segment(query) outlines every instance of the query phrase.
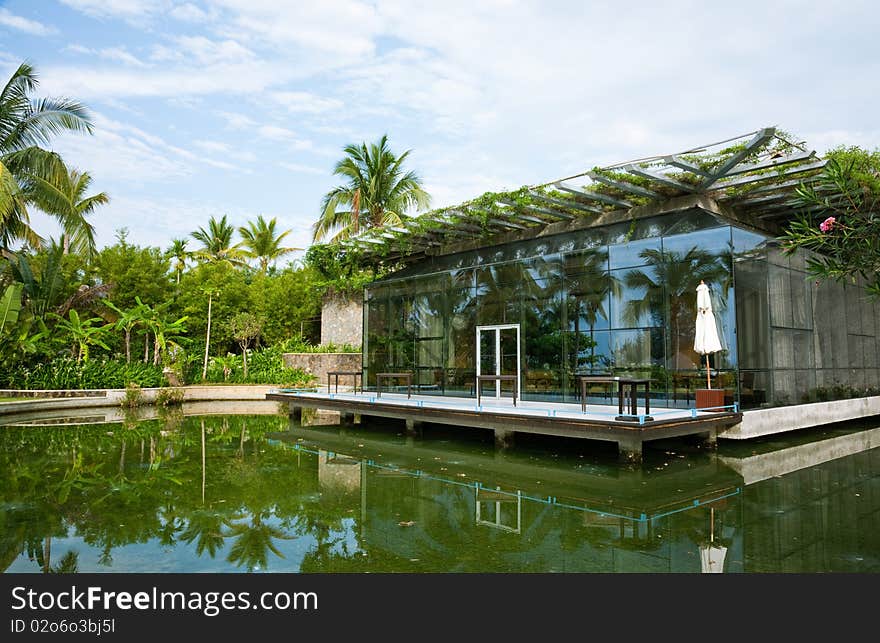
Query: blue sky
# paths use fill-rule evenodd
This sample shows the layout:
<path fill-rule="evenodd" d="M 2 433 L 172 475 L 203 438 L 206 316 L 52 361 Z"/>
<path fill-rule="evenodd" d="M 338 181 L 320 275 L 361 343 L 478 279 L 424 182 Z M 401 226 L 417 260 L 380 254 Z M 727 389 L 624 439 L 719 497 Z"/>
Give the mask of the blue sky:
<path fill-rule="evenodd" d="M 0 3 L 0 68 L 5 80 L 21 61 L 30 60 L 41 74 L 40 96 L 69 96 L 85 102 L 94 113 L 95 136 L 64 136 L 53 145 L 69 163 L 93 174 L 95 190 L 107 191 L 112 201 L 94 216 L 100 244 L 112 242 L 115 229 L 125 226 L 133 242 L 162 246 L 204 225 L 210 216 L 227 214 L 237 226 L 259 214 L 277 218 L 297 246 L 307 246 L 322 195 L 336 183 L 331 170 L 347 142 L 373 141 L 386 132 L 394 151 L 412 150 L 409 166 L 421 175 L 435 206 L 452 205 L 490 190 L 510 189 L 575 174 L 594 166 L 680 150 L 777 124 L 820 152 L 839 144 L 880 147 L 880 126 L 877 121 L 880 14 L 869 2 L 585 2 L 492 0 L 431 2 L 332 0 L 301 2 L 274 0 L 11 0 Z M 33 223 L 45 235 L 56 231 L 38 212 Z"/>

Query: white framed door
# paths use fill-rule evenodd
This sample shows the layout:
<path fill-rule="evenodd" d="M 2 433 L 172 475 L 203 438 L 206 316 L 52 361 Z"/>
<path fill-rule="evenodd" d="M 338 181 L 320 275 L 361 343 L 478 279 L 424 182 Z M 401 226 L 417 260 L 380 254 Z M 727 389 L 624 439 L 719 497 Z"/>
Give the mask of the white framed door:
<path fill-rule="evenodd" d="M 495 375 L 515 375 L 517 379 L 517 390 L 521 392 L 521 337 L 519 324 L 501 324 L 476 326 L 476 375 L 490 374 Z M 495 397 L 501 399 L 501 381 L 495 381 Z M 479 387 L 479 379 L 475 384 Z"/>

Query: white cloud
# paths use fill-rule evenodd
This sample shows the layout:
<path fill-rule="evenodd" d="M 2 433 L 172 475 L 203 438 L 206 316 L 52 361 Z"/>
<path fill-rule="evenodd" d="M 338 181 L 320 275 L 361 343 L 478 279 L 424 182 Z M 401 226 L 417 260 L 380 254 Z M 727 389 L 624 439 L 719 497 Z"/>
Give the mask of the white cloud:
<path fill-rule="evenodd" d="M 147 65 L 135 56 L 129 52 L 126 48 L 121 46 L 98 49 L 89 48 L 78 44 L 72 44 L 65 47 L 63 51 L 72 53 L 97 56 L 103 59 L 119 62 L 134 67 L 146 67 Z"/>
<path fill-rule="evenodd" d="M 280 166 L 293 172 L 314 175 L 329 175 L 329 171 L 302 164 L 286 162 L 280 162 Z"/>
<path fill-rule="evenodd" d="M 284 107 L 291 112 L 299 112 L 317 114 L 322 114 L 340 109 L 345 105 L 342 101 L 331 98 L 324 98 L 308 92 L 296 91 L 278 91 L 269 93 L 269 97 Z"/>
<path fill-rule="evenodd" d="M 292 149 L 297 150 L 304 150 L 309 149 L 313 146 L 310 141 L 299 138 L 297 134 L 289 129 L 273 125 L 262 125 L 257 128 L 258 135 L 264 138 L 285 143 Z"/>
<path fill-rule="evenodd" d="M 61 0 L 61 2 L 89 16 L 100 18 L 105 18 L 109 17 L 130 20 L 138 20 L 168 9 L 170 3 L 165 0 Z"/>
<path fill-rule="evenodd" d="M 355 0 L 323 0 L 319 2 L 278 2 L 274 0 L 219 0 L 218 4 L 229 10 L 232 20 L 225 30 L 229 33 L 244 33 L 254 42 L 266 42 L 278 48 L 293 46 L 330 55 L 338 59 L 353 61 L 372 54 L 375 49 L 374 37 L 380 32 L 381 24 L 375 7 L 368 3 Z"/>
<path fill-rule="evenodd" d="M 257 122 L 248 116 L 238 113 L 222 111 L 217 111 L 216 114 L 226 121 L 228 127 L 232 129 L 247 129 L 257 127 Z"/>
<path fill-rule="evenodd" d="M 58 33 L 58 31 L 55 27 L 45 25 L 40 22 L 22 17 L 12 13 L 4 8 L 0 8 L 0 25 L 21 31 L 36 36 L 46 36 Z"/>
<path fill-rule="evenodd" d="M 212 40 L 203 36 L 182 36 L 174 38 L 178 48 L 178 52 L 184 59 L 193 60 L 200 65 L 210 65 L 218 63 L 229 63 L 238 64 L 250 61 L 255 58 L 254 53 L 234 40 L 230 39 L 219 41 Z"/>
<path fill-rule="evenodd" d="M 209 14 L 194 4 L 188 3 L 175 6 L 169 13 L 170 16 L 178 20 L 197 23 L 204 23 L 212 18 Z"/>
<path fill-rule="evenodd" d="M 220 154 L 232 159 L 237 163 L 246 163 L 257 161 L 257 156 L 252 152 L 235 148 L 231 145 L 224 142 L 209 140 L 197 140 L 192 144 L 198 148 L 212 154 Z"/>

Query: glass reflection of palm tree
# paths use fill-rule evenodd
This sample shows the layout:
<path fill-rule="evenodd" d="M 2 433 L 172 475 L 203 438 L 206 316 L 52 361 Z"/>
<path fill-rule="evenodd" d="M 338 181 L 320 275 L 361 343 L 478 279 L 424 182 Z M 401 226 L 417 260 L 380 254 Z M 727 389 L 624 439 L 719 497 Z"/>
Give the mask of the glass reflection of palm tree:
<path fill-rule="evenodd" d="M 695 289 L 702 279 L 707 283 L 719 282 L 727 278 L 729 270 L 722 257 L 694 246 L 685 252 L 671 251 L 662 252 L 658 249 L 645 249 L 638 254 L 652 270 L 633 269 L 624 276 L 624 284 L 628 289 L 644 291 L 644 297 L 627 301 L 623 312 L 625 320 L 634 325 L 646 314 L 660 315 L 668 302 L 668 326 L 672 339 L 673 368 L 677 368 L 677 362 L 681 346 L 681 333 L 684 328 L 692 328 L 695 315 Z"/>
<path fill-rule="evenodd" d="M 575 368 L 580 367 L 580 322 L 582 318 L 588 324 L 590 336 L 589 346 L 590 350 L 589 366 L 591 371 L 596 367 L 595 340 L 595 326 L 601 318 L 608 319 L 608 312 L 605 307 L 609 293 L 619 293 L 620 282 L 607 271 L 608 252 L 604 250 L 593 249 L 577 258 L 577 272 L 582 273 L 572 279 L 569 289 L 569 296 L 575 300 L 571 313 L 575 320 L 574 353 L 576 357 Z"/>

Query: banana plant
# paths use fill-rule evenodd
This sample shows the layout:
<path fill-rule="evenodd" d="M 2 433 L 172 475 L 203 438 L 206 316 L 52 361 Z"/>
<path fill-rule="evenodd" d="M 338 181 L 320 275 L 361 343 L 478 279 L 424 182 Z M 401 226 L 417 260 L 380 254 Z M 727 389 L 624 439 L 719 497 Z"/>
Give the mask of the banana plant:
<path fill-rule="evenodd" d="M 73 343 L 73 351 L 76 355 L 78 363 L 84 360 L 88 360 L 90 346 L 100 346 L 106 350 L 110 349 L 102 340 L 102 336 L 108 327 L 112 327 L 112 323 L 101 326 L 95 326 L 99 322 L 103 322 L 102 318 L 96 317 L 82 320 L 76 310 L 71 309 L 68 313 L 68 319 L 52 314 L 57 320 L 56 328 L 69 335 Z"/>

